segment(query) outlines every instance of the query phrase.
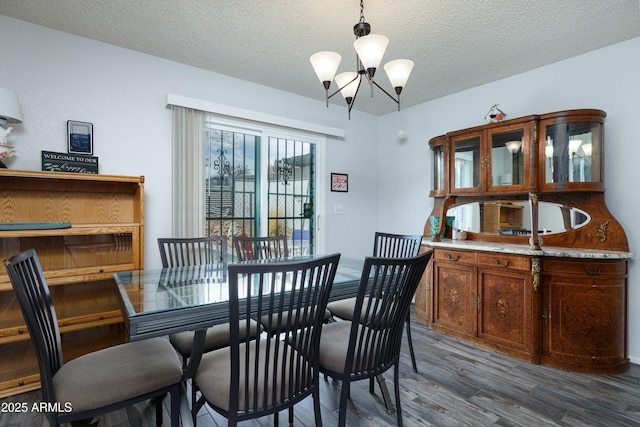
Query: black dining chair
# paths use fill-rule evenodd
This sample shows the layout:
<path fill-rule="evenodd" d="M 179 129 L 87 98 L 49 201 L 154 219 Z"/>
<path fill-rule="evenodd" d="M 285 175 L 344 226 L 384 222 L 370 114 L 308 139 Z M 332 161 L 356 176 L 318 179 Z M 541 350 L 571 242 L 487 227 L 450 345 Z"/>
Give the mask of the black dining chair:
<path fill-rule="evenodd" d="M 373 257 L 392 257 L 396 258 L 413 257 L 418 255 L 421 246 L 422 236 L 416 235 L 405 235 L 376 232 L 374 238 L 374 242 Z M 352 320 L 356 298 L 349 298 L 329 303 L 327 308 L 333 317 L 335 317 L 346 320 Z M 411 330 L 410 312 L 408 312 L 406 322 L 407 338 L 413 369 L 417 374 L 418 370 L 412 341 Z"/>
<path fill-rule="evenodd" d="M 225 268 L 228 262 L 227 238 L 223 236 L 209 236 L 207 237 L 185 238 L 159 238 L 158 242 L 163 268 L 200 265 L 218 265 Z M 205 337 L 204 350 L 206 352 L 227 346 L 229 342 L 230 327 L 228 323 L 222 323 L 207 328 Z M 184 370 L 186 368 L 193 349 L 195 331 L 184 331 L 170 334 L 169 338 L 171 343 L 181 356 Z M 248 324 L 249 337 L 256 337 L 262 330 L 261 325 L 256 320 Z M 192 399 L 195 400 L 197 389 L 192 386 Z M 247 334 L 244 323 L 241 328 L 241 334 Z"/>
<path fill-rule="evenodd" d="M 233 244 L 238 261 L 254 260 L 273 259 L 287 258 L 289 255 L 288 245 L 286 236 L 258 237 L 234 236 L 233 240 Z M 271 336 L 275 331 L 270 328 L 272 321 L 265 316 L 260 321 L 264 331 Z M 324 318 L 326 323 L 330 320 L 332 315 L 329 310 L 325 310 L 325 314 Z"/>
<path fill-rule="evenodd" d="M 234 236 L 232 240 L 236 257 L 238 261 L 257 260 L 283 258 L 287 258 L 289 254 L 287 239 L 283 234 L 278 236 L 259 237 L 239 236 Z"/>
<path fill-rule="evenodd" d="M 319 395 L 318 353 L 324 313 L 338 265 L 340 253 L 310 260 L 247 264 L 230 264 L 228 269 L 229 277 L 229 317 L 231 328 L 231 341 L 229 346 L 203 355 L 193 379 L 201 393 L 201 397 L 194 405 L 193 412 L 194 416 L 202 405 L 206 404 L 228 419 L 228 426 L 235 426 L 238 422 L 274 414 L 274 425 L 278 425 L 278 412 L 289 409 L 289 424 L 293 423 L 293 406 L 308 396 L 313 396 L 315 425 L 322 426 Z M 249 323 L 252 317 L 260 318 L 264 316 L 275 321 L 268 327 L 278 333 L 258 340 L 240 335 L 240 325 Z"/>
<path fill-rule="evenodd" d="M 179 405 L 181 384 L 183 372 L 177 355 L 167 339 L 155 338 L 123 344 L 86 354 L 64 363 L 58 322 L 48 286 L 46 282 L 35 250 L 30 249 L 4 261 L 11 282 L 14 289 L 39 362 L 42 400 L 50 404 L 49 408 L 55 408 L 57 403 L 61 410 L 46 413 L 50 426 L 57 426 L 63 423 L 89 419 L 149 399 L 156 398 L 156 424 L 162 424 L 162 406 L 160 397 L 171 394 L 171 425 L 177 427 L 180 423 Z"/>
<path fill-rule="evenodd" d="M 227 264 L 228 258 L 227 238 L 224 236 L 208 236 L 206 237 L 182 238 L 158 238 L 158 244 L 163 268 L 172 267 L 212 264 Z"/>
<path fill-rule="evenodd" d="M 319 352 L 319 366 L 322 373 L 342 382 L 339 413 L 339 426 L 345 426 L 347 407 L 351 382 L 366 379 L 376 378 L 380 386 L 385 404 L 389 413 L 393 413 L 393 406 L 382 374 L 392 367 L 394 368 L 394 390 L 396 403 L 397 423 L 402 426 L 402 416 L 399 389 L 399 360 L 403 329 L 413 296 L 433 252 L 429 251 L 412 258 L 394 258 L 366 257 L 354 309 L 353 320 L 332 322 L 323 326 Z"/>

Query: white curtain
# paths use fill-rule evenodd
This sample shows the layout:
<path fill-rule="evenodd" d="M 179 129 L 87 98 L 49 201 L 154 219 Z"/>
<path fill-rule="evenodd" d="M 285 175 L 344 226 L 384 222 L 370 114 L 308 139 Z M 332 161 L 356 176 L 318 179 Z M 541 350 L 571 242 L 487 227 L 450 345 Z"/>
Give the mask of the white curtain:
<path fill-rule="evenodd" d="M 205 235 L 205 173 L 205 164 L 204 147 L 206 114 L 204 111 L 172 105 L 173 125 L 172 150 L 173 183 L 172 189 L 173 223 L 172 236 L 177 237 L 201 237 Z"/>

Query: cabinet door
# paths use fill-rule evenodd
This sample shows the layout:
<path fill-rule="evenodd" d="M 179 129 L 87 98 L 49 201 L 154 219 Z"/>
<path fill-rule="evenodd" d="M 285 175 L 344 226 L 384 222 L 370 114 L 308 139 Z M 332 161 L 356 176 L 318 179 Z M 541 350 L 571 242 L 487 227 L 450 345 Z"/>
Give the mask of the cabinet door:
<path fill-rule="evenodd" d="M 574 191 L 603 191 L 604 165 L 603 145 L 604 133 L 603 126 L 604 112 L 588 110 L 584 112 L 568 112 L 546 115 L 544 120 L 540 121 L 540 139 L 538 156 L 539 160 L 539 178 L 541 191 L 566 191 L 570 189 Z"/>
<path fill-rule="evenodd" d="M 440 136 L 431 139 L 429 142 L 433 157 L 433 166 L 432 190 L 430 193 L 430 197 L 445 196 L 448 188 L 448 177 L 445 172 L 448 171 L 448 160 L 446 156 L 447 152 L 447 136 Z"/>
<path fill-rule="evenodd" d="M 535 300 L 537 296 L 533 289 L 529 258 L 498 254 L 481 254 L 478 259 L 479 302 L 478 337 L 484 340 L 499 345 L 506 353 L 535 362 L 539 360 L 537 343 L 539 338 L 535 333 L 534 322 L 539 322 L 536 312 Z"/>
<path fill-rule="evenodd" d="M 485 168 L 485 161 L 481 149 L 482 131 L 450 137 L 450 156 L 449 165 L 451 194 L 476 194 L 484 190 L 484 183 L 482 178 Z"/>
<path fill-rule="evenodd" d="M 630 366 L 626 354 L 626 263 L 618 261 L 601 262 L 597 261 L 560 261 L 550 262 L 546 261 L 543 268 L 544 304 L 543 344 L 542 353 L 546 364 L 582 372 L 597 373 L 611 373 L 622 372 Z"/>
<path fill-rule="evenodd" d="M 531 127 L 529 123 L 519 123 L 514 125 L 487 130 L 487 165 L 485 169 L 486 191 L 490 193 L 496 193 L 521 192 L 526 191 L 532 181 L 531 170 L 531 144 L 530 131 Z"/>
<path fill-rule="evenodd" d="M 449 332 L 456 332 L 475 337 L 477 312 L 476 303 L 477 299 L 476 290 L 476 272 L 474 266 L 445 262 L 436 261 L 434 263 L 434 297 L 433 330 L 442 328 Z"/>

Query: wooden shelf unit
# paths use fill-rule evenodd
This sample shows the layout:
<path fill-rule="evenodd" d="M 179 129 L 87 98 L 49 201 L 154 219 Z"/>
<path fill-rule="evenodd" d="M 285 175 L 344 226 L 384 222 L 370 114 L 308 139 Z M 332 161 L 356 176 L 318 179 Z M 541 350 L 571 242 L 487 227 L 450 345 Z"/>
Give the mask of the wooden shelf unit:
<path fill-rule="evenodd" d="M 483 204 L 482 223 L 481 232 L 493 233 L 497 233 L 501 230 L 508 229 L 519 229 L 523 227 L 522 220 L 523 206 L 519 206 L 501 202 L 486 202 Z"/>
<path fill-rule="evenodd" d="M 143 269 L 144 215 L 144 177 L 8 170 L 0 170 L 0 198 L 2 202 L 1 223 L 68 223 L 71 227 L 46 229 L 22 229 L 0 230 L 0 255 L 3 260 L 32 247 L 36 250 L 51 292 L 62 337 L 64 358 L 68 360 L 90 352 L 126 341 L 120 310 L 115 296 L 113 272 Z M 0 364 L 0 398 L 39 388 L 38 365 L 23 318 L 6 271 L 3 267 L 0 272 L 0 351 L 11 356 L 13 362 Z"/>

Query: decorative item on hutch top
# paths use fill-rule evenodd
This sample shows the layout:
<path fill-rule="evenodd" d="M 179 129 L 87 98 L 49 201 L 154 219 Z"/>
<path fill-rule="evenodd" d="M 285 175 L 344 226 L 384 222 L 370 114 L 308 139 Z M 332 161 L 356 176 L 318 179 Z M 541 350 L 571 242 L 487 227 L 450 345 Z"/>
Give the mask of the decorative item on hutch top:
<path fill-rule="evenodd" d="M 455 131 L 431 139 L 429 144 L 433 154 L 433 209 L 426 219 L 424 235 L 432 238 L 425 243 L 434 249 L 432 270 L 416 293 L 415 318 L 433 329 L 527 361 L 579 372 L 608 374 L 626 371 L 630 365 L 627 353 L 627 309 L 628 263 L 632 256 L 624 229 L 607 208 L 604 195 L 604 110 L 581 109 L 526 116 Z M 458 239 L 453 239 L 446 223 L 434 219 L 454 216 Z"/>
<path fill-rule="evenodd" d="M 0 87 L 0 168 L 6 168 L 6 165 L 1 161 L 12 157 L 16 152 L 15 148 L 8 144 L 8 138 L 13 128 L 11 127 L 5 128 L 4 126 L 8 123 L 22 123 L 22 115 L 17 96 L 13 91 Z"/>
<path fill-rule="evenodd" d="M 353 29 L 356 39 L 354 45 L 357 55 L 357 72 L 346 72 L 336 75 L 337 70 L 341 60 L 341 56 L 337 52 L 325 51 L 318 52 L 310 57 L 310 61 L 320 81 L 325 88 L 327 108 L 329 99 L 339 92 L 342 94 L 347 104 L 349 117 L 364 76 L 371 86 L 371 95 L 373 98 L 374 86 L 378 88 L 397 104 L 400 112 L 400 94 L 405 86 L 414 65 L 413 61 L 406 59 L 398 59 L 387 62 L 384 66 L 385 71 L 390 82 L 395 91 L 397 98 L 392 95 L 379 85 L 374 79 L 375 73 L 381 62 L 389 41 L 385 36 L 377 34 L 371 34 L 371 27 L 369 23 L 365 22 L 363 0 L 360 0 L 360 19 Z M 329 95 L 329 89 L 334 76 L 339 89 Z"/>

